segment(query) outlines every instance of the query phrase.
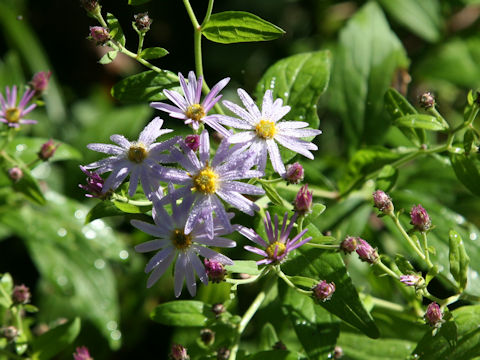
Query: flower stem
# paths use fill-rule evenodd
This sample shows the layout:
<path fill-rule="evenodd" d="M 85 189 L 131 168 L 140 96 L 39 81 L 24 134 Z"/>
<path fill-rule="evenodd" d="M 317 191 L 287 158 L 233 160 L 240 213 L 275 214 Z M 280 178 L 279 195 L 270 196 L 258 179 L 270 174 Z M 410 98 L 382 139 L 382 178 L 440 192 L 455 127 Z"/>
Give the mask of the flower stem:
<path fill-rule="evenodd" d="M 398 304 L 382 299 L 371 296 L 369 296 L 369 298 L 373 304 L 375 306 L 376 306 L 392 310 L 395 311 L 402 312 L 406 311 L 404 307 Z"/>
<path fill-rule="evenodd" d="M 423 245 L 425 254 L 425 260 L 429 268 L 430 268 L 434 266 L 430 260 L 429 256 L 428 243 L 427 236 L 426 232 L 422 232 Z"/>
<path fill-rule="evenodd" d="M 380 268 L 386 273 L 392 277 L 398 280 L 399 280 L 399 276 L 388 267 L 380 260 L 374 264 L 376 265 Z"/>
<path fill-rule="evenodd" d="M 134 200 L 127 198 L 115 193 L 113 193 L 112 196 L 112 200 L 117 201 L 124 203 L 126 203 L 137 206 L 151 206 L 152 204 L 152 202 L 148 200 Z"/>
<path fill-rule="evenodd" d="M 308 241 L 305 245 L 317 248 L 323 249 L 330 250 L 334 249 L 335 250 L 339 249 L 340 246 L 337 244 L 320 244 L 309 242 Z"/>
<path fill-rule="evenodd" d="M 206 15 L 201 25 L 202 28 L 209 20 L 213 9 L 214 0 L 209 0 L 208 6 L 207 9 Z"/>
<path fill-rule="evenodd" d="M 402 235 L 407 241 L 414 251 L 418 254 L 421 259 L 425 261 L 426 259 L 425 255 L 422 252 L 407 233 L 401 224 L 398 218 L 399 217 L 394 214 L 390 214 L 390 216 L 399 230 Z"/>
<path fill-rule="evenodd" d="M 283 271 L 279 268 L 275 267 L 275 271 L 280 278 L 290 287 L 294 289 L 296 291 L 304 295 L 308 295 L 308 296 L 312 295 L 312 291 L 309 291 L 301 289 L 296 286 L 291 281 L 288 277 L 288 276 L 283 273 Z"/>

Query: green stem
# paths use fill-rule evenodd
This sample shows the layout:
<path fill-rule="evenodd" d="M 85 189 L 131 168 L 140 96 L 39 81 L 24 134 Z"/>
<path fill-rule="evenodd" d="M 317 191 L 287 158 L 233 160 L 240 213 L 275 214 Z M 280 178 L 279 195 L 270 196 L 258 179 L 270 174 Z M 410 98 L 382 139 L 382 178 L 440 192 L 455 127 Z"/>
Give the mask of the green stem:
<path fill-rule="evenodd" d="M 426 232 L 422 232 L 423 245 L 425 254 L 425 260 L 429 268 L 429 269 L 433 267 L 434 266 L 430 260 L 429 256 L 428 243 Z"/>
<path fill-rule="evenodd" d="M 258 178 L 257 181 L 261 183 L 277 183 L 283 181 L 284 179 L 280 177 L 280 178 L 271 179 L 271 180 L 262 179 Z"/>
<path fill-rule="evenodd" d="M 135 200 L 129 199 L 120 195 L 113 193 L 111 199 L 115 201 L 119 201 L 119 202 L 131 204 L 137 206 L 151 206 L 152 204 L 152 202 L 148 200 Z"/>
<path fill-rule="evenodd" d="M 139 41 L 137 51 L 137 55 L 139 59 L 140 57 L 140 53 L 142 52 L 143 46 L 144 41 L 145 33 L 139 32 Z"/>
<path fill-rule="evenodd" d="M 15 129 L 11 127 L 9 127 L 7 131 L 7 135 L 4 140 L 3 144 L 1 145 L 0 150 L 4 150 L 9 143 L 13 140 L 14 134 Z"/>
<path fill-rule="evenodd" d="M 0 285 L 0 291 L 5 298 L 7 299 L 11 299 L 11 296 L 7 293 L 3 287 L 3 286 Z"/>
<path fill-rule="evenodd" d="M 335 191 L 329 191 L 321 188 L 314 185 L 309 185 L 309 190 L 313 191 L 313 196 L 316 197 L 331 199 L 338 199 L 339 197 L 339 193 Z M 300 190 L 301 186 L 297 185 L 287 184 L 283 182 L 277 183 L 277 187 L 295 194 Z"/>
<path fill-rule="evenodd" d="M 371 296 L 369 296 L 369 300 L 373 303 L 374 306 L 376 306 L 392 310 L 395 311 L 402 312 L 406 311 L 404 307 L 398 304 L 382 299 Z"/>
<path fill-rule="evenodd" d="M 421 259 L 425 261 L 426 257 L 413 241 L 409 235 L 408 235 L 399 221 L 398 217 L 394 214 L 390 214 L 390 216 L 399 230 L 402 235 L 407 241 L 414 251 L 418 254 Z"/>
<path fill-rule="evenodd" d="M 335 244 L 320 244 L 308 242 L 304 245 L 322 249 L 330 250 L 335 249 L 335 250 L 340 248 L 340 246 Z"/>
<path fill-rule="evenodd" d="M 380 260 L 374 264 L 376 265 L 380 268 L 386 273 L 392 277 L 398 280 L 399 280 L 399 275 L 398 275 L 394 272 L 388 267 Z"/>
<path fill-rule="evenodd" d="M 206 15 L 201 25 L 202 28 L 209 20 L 213 9 L 214 0 L 209 0 L 208 6 L 207 9 Z"/>
<path fill-rule="evenodd" d="M 277 274 L 288 286 L 292 288 L 296 291 L 304 295 L 308 295 L 308 296 L 312 295 L 312 293 L 314 292 L 301 289 L 295 286 L 288 277 L 288 276 L 284 274 L 280 268 L 275 267 L 275 270 Z"/>
<path fill-rule="evenodd" d="M 255 275 L 247 279 L 236 279 L 226 278 L 225 281 L 234 285 L 241 285 L 255 282 L 268 273 L 268 267 L 264 267 L 261 272 L 257 275 Z"/>
<path fill-rule="evenodd" d="M 302 232 L 303 230 L 304 215 L 300 215 L 298 219 L 298 225 L 297 223 L 298 229 L 298 233 Z"/>

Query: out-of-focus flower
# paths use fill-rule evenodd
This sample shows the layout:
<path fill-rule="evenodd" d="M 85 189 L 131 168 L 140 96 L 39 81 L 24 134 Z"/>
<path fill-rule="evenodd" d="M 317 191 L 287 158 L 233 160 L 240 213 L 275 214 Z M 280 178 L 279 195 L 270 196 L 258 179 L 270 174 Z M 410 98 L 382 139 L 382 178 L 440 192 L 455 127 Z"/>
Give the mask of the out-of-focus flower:
<path fill-rule="evenodd" d="M 438 328 L 441 326 L 444 321 L 443 318 L 443 314 L 439 306 L 436 302 L 433 302 L 428 305 L 426 312 L 424 316 L 425 320 L 429 325 L 433 327 Z"/>
<path fill-rule="evenodd" d="M 76 352 L 73 354 L 74 360 L 92 360 L 94 359 L 90 356 L 88 348 L 84 346 L 82 346 L 76 348 Z"/>
<path fill-rule="evenodd" d="M 186 360 L 190 359 L 190 358 L 185 347 L 179 344 L 173 344 L 171 349 L 170 356 L 173 360 Z"/>
<path fill-rule="evenodd" d="M 215 261 L 204 259 L 204 263 L 206 272 L 209 279 L 211 281 L 214 283 L 218 283 L 223 281 L 225 277 L 226 273 L 226 271 L 222 263 Z"/>
<path fill-rule="evenodd" d="M 394 210 L 394 207 L 390 197 L 384 192 L 382 190 L 378 190 L 373 193 L 374 206 L 380 210 L 383 214 L 392 214 Z"/>
<path fill-rule="evenodd" d="M 159 110 L 169 113 L 170 117 L 184 120 L 184 123 L 191 126 L 194 130 L 198 130 L 201 123 L 204 123 L 228 138 L 231 134 L 229 131 L 219 124 L 218 119 L 218 115 L 207 115 L 208 113 L 219 100 L 223 96 L 218 94 L 228 83 L 231 78 L 226 78 L 217 83 L 200 104 L 203 78 L 201 76 L 197 79 L 194 72 L 190 71 L 188 77 L 188 84 L 180 72 L 178 75 L 184 95 L 182 96 L 179 92 L 168 90 L 162 91 L 166 97 L 176 105 L 174 106 L 161 102 L 153 102 L 149 105 Z"/>
<path fill-rule="evenodd" d="M 354 252 L 357 248 L 357 237 L 347 236 L 342 242 L 340 245 L 340 249 L 344 251 L 345 254 L 348 254 Z"/>
<path fill-rule="evenodd" d="M 261 171 L 265 171 L 268 154 L 275 171 L 283 177 L 286 171 L 277 143 L 285 147 L 310 159 L 315 158 L 309 150 L 318 150 L 317 145 L 300 138 L 311 137 L 321 134 L 321 130 L 311 129 L 303 129 L 310 125 L 306 122 L 296 121 L 280 121 L 290 110 L 290 106 L 283 106 L 283 101 L 279 98 L 274 101 L 271 89 L 266 91 L 263 98 L 262 110 L 261 112 L 251 97 L 242 89 L 238 89 L 238 94 L 246 110 L 235 104 L 229 101 L 223 101 L 224 105 L 240 118 L 238 118 L 222 115 L 217 116 L 219 122 L 225 125 L 245 131 L 236 134 L 228 137 L 229 143 L 243 143 L 248 144 L 250 148 L 255 154 L 257 158 L 257 163 Z"/>
<path fill-rule="evenodd" d="M 210 329 L 206 328 L 207 329 L 202 329 L 200 332 L 200 337 L 203 343 L 207 346 L 209 346 L 213 344 L 215 340 L 215 332 Z"/>
<path fill-rule="evenodd" d="M 303 185 L 298 192 L 294 201 L 294 207 L 295 211 L 301 214 L 303 214 L 311 212 L 313 200 L 313 191 L 308 191 L 308 184 Z"/>
<path fill-rule="evenodd" d="M 229 356 L 230 358 L 230 353 L 231 353 L 229 349 L 225 347 L 221 347 L 223 348 L 218 349 L 217 354 L 217 360 L 228 360 Z"/>
<path fill-rule="evenodd" d="M 20 101 L 17 106 L 17 87 L 14 85 L 10 91 L 10 87 L 6 87 L 6 94 L 5 99 L 0 92 L 0 102 L 1 106 L 0 113 L 0 121 L 6 124 L 10 127 L 18 127 L 22 124 L 35 124 L 38 122 L 35 120 L 27 119 L 23 118 L 36 107 L 36 104 L 32 104 L 27 107 L 28 102 L 31 100 L 35 93 L 35 90 L 26 90 L 22 97 Z"/>
<path fill-rule="evenodd" d="M 140 32 L 144 33 L 148 32 L 153 21 L 149 16 L 147 11 L 143 13 L 141 13 L 134 15 L 135 25 Z"/>
<path fill-rule="evenodd" d="M 50 77 L 51 77 L 51 71 L 40 71 L 35 74 L 29 84 L 30 84 L 31 88 L 35 91 L 35 95 L 40 95 L 47 89 Z"/>
<path fill-rule="evenodd" d="M 99 26 L 92 26 L 94 27 L 90 27 L 90 38 L 95 41 L 97 45 L 105 45 L 111 38 L 109 31 L 109 30 L 103 27 Z"/>
<path fill-rule="evenodd" d="M 362 261 L 372 264 L 376 263 L 378 261 L 379 257 L 377 250 L 371 247 L 371 245 L 366 241 L 360 238 L 357 238 L 357 246 L 356 251 Z"/>
<path fill-rule="evenodd" d="M 219 303 L 212 305 L 212 312 L 216 315 L 214 316 L 218 317 L 223 313 L 226 311 L 225 307 L 222 303 Z"/>
<path fill-rule="evenodd" d="M 417 231 L 423 232 L 427 231 L 431 226 L 431 221 L 429 216 L 425 209 L 419 204 L 419 205 L 413 207 L 410 212 L 411 222 L 410 222 L 414 227 Z"/>
<path fill-rule="evenodd" d="M 108 154 L 113 156 L 92 163 L 85 166 L 85 169 L 97 169 L 96 174 L 102 174 L 106 172 L 112 172 L 103 185 L 102 194 L 106 194 L 107 191 L 117 189 L 130 173 L 130 181 L 128 194 L 132 197 L 135 193 L 140 180 L 145 194 L 150 200 L 161 197 L 163 193 L 159 183 L 161 181 L 166 181 L 170 172 L 169 169 L 158 164 L 169 161 L 167 156 L 164 152 L 172 149 L 174 144 L 180 140 L 180 137 L 175 137 L 163 142 L 153 143 L 159 136 L 169 133 L 174 130 L 167 129 L 161 130 L 163 124 L 163 120 L 157 117 L 148 124 L 140 134 L 138 141 L 131 142 L 121 135 L 112 135 L 109 139 L 119 145 L 103 144 L 95 143 L 87 145 L 88 149 Z"/>
<path fill-rule="evenodd" d="M 287 165 L 286 172 L 284 176 L 285 180 L 292 184 L 297 184 L 304 180 L 304 169 L 300 163 L 296 162 L 295 163 Z"/>
<path fill-rule="evenodd" d="M 314 296 L 317 300 L 324 301 L 330 300 L 334 293 L 336 289 L 335 282 L 327 283 L 326 280 L 322 280 L 313 288 L 313 292 Z"/>
<path fill-rule="evenodd" d="M 108 193 L 103 193 L 104 181 L 97 173 L 88 171 L 85 167 L 81 166 L 79 167 L 86 176 L 87 174 L 86 185 L 80 184 L 79 183 L 79 187 L 86 191 L 85 197 L 103 198 L 108 196 Z"/>
<path fill-rule="evenodd" d="M 200 146 L 200 136 L 198 135 L 189 135 L 185 137 L 185 143 L 192 151 L 196 152 Z"/>
<path fill-rule="evenodd" d="M 136 246 L 136 252 L 146 252 L 159 250 L 146 265 L 145 272 L 151 274 L 147 281 L 147 287 L 151 287 L 163 274 L 176 257 L 174 276 L 174 290 L 176 297 L 180 296 L 185 278 L 186 280 L 187 288 L 192 297 L 196 295 L 195 271 L 204 284 L 208 284 L 208 277 L 204 266 L 198 257 L 200 255 L 213 261 L 230 265 L 234 262 L 227 257 L 208 248 L 207 246 L 224 247 L 235 247 L 235 242 L 221 236 L 229 233 L 216 218 L 213 222 L 214 232 L 212 239 L 207 236 L 206 223 L 197 222 L 187 235 L 185 228 L 191 209 L 193 196 L 185 197 L 180 205 L 177 205 L 175 200 L 170 195 L 163 199 L 169 199 L 173 215 L 169 215 L 159 203 L 155 201 L 152 212 L 154 224 L 147 223 L 139 220 L 132 220 L 131 224 L 135 227 L 158 238 Z M 170 184 L 170 189 L 174 187 Z"/>
<path fill-rule="evenodd" d="M 9 342 L 13 341 L 18 337 L 19 333 L 18 329 L 16 327 L 12 326 L 7 326 L 7 327 L 0 329 L 0 336 L 2 336 L 8 340 Z"/>
<path fill-rule="evenodd" d="M 335 346 L 333 354 L 333 358 L 336 359 L 340 359 L 342 358 L 344 354 L 343 349 L 339 346 Z"/>
<path fill-rule="evenodd" d="M 8 170 L 8 175 L 11 180 L 15 183 L 19 181 L 23 178 L 23 171 L 18 167 L 13 167 Z"/>
<path fill-rule="evenodd" d="M 52 157 L 57 149 L 60 145 L 61 144 L 55 144 L 53 140 L 51 139 L 46 142 L 47 143 L 42 144 L 42 145 L 38 153 L 39 158 L 44 161 L 46 161 Z"/>
<path fill-rule="evenodd" d="M 291 239 L 289 239 L 290 233 L 297 217 L 296 212 L 292 217 L 288 226 L 287 227 L 288 213 L 286 212 L 283 219 L 282 228 L 279 228 L 279 223 L 278 216 L 275 215 L 273 224 L 268 210 L 266 216 L 263 220 L 267 236 L 267 240 L 265 240 L 252 229 L 242 226 L 238 226 L 238 232 L 264 249 L 260 249 L 256 247 L 248 246 L 243 247 L 249 251 L 265 257 L 257 262 L 258 265 L 265 264 L 277 264 L 283 262 L 289 253 L 312 239 L 310 236 L 302 240 L 302 236 L 309 230 L 305 229 Z"/>
<path fill-rule="evenodd" d="M 23 284 L 22 285 L 18 285 L 13 288 L 12 296 L 12 300 L 14 304 L 26 304 L 30 301 L 31 295 L 29 288 Z"/>

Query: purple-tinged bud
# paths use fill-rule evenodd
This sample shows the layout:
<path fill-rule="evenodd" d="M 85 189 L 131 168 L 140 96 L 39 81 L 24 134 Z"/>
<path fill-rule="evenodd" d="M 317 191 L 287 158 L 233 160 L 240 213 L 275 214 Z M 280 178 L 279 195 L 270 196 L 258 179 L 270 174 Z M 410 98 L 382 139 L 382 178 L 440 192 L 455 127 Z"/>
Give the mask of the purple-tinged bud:
<path fill-rule="evenodd" d="M 435 99 L 432 93 L 430 92 L 424 92 L 420 97 L 419 102 L 420 106 L 426 110 L 433 107 L 435 104 Z"/>
<path fill-rule="evenodd" d="M 376 249 L 372 248 L 370 244 L 364 240 L 360 238 L 357 238 L 357 242 L 358 242 L 357 246 L 356 251 L 359 256 L 360 260 L 373 264 L 377 262 L 379 258 L 379 256 Z"/>
<path fill-rule="evenodd" d="M 187 349 L 181 345 L 179 344 L 173 344 L 171 350 L 170 357 L 174 360 L 186 360 L 190 359 L 189 355 L 187 353 Z"/>
<path fill-rule="evenodd" d="M 0 335 L 7 339 L 8 342 L 14 341 L 17 337 L 19 334 L 19 332 L 17 328 L 13 326 L 10 326 L 0 329 Z"/>
<path fill-rule="evenodd" d="M 286 181 L 292 184 L 297 184 L 304 180 L 304 169 L 300 163 L 296 162 L 295 163 L 287 165 L 286 170 L 284 177 Z"/>
<path fill-rule="evenodd" d="M 217 360 L 228 360 L 230 356 L 230 351 L 228 348 L 224 347 L 223 347 L 219 349 L 218 348 L 217 355 Z"/>
<path fill-rule="evenodd" d="M 221 282 L 225 279 L 226 271 L 224 267 L 221 263 L 211 260 L 204 259 L 204 263 L 206 272 L 210 281 L 214 282 L 212 283 L 217 283 Z"/>
<path fill-rule="evenodd" d="M 344 251 L 345 254 L 349 254 L 353 252 L 357 249 L 357 237 L 347 236 L 342 242 L 340 245 L 340 249 Z"/>
<path fill-rule="evenodd" d="M 76 352 L 73 354 L 74 360 L 92 360 L 94 359 L 90 356 L 88 348 L 84 346 L 82 346 L 76 348 Z"/>
<path fill-rule="evenodd" d="M 313 193 L 312 191 L 308 191 L 308 184 L 306 184 L 300 188 L 299 192 L 298 192 L 294 201 L 294 210 L 299 213 L 304 214 L 310 212 L 312 207 L 313 197 Z"/>
<path fill-rule="evenodd" d="M 283 342 L 279 340 L 280 341 L 278 341 L 271 347 L 275 350 L 282 350 L 286 351 L 287 349 L 286 345 Z"/>
<path fill-rule="evenodd" d="M 202 329 L 200 332 L 200 337 L 202 342 L 207 346 L 209 346 L 213 344 L 215 340 L 215 332 L 210 329 L 206 328 L 207 329 Z"/>
<path fill-rule="evenodd" d="M 143 12 L 145 13 L 141 13 L 134 15 L 136 29 L 137 28 L 139 32 L 145 33 L 150 30 L 150 27 L 153 21 L 148 15 L 148 12 Z"/>
<path fill-rule="evenodd" d="M 212 311 L 215 315 L 217 318 L 223 313 L 226 311 L 225 306 L 221 303 L 217 303 L 212 306 Z"/>
<path fill-rule="evenodd" d="M 384 192 L 382 190 L 378 190 L 373 193 L 374 207 L 378 208 L 383 214 L 392 214 L 394 210 L 394 207 L 390 197 Z"/>
<path fill-rule="evenodd" d="M 80 0 L 80 3 L 83 8 L 89 13 L 93 15 L 100 11 L 100 6 L 97 0 Z"/>
<path fill-rule="evenodd" d="M 109 30 L 103 27 L 99 26 L 92 26 L 94 27 L 90 27 L 90 38 L 95 41 L 97 45 L 103 45 L 108 41 L 109 41 L 111 37 L 110 36 Z"/>
<path fill-rule="evenodd" d="M 61 144 L 55 144 L 52 139 L 51 139 L 42 145 L 40 150 L 38 153 L 39 158 L 44 161 L 46 161 L 53 156 L 55 152 L 60 145 Z"/>
<path fill-rule="evenodd" d="M 35 91 L 35 95 L 39 95 L 41 94 L 47 89 L 50 77 L 51 77 L 51 71 L 41 71 L 37 73 L 33 75 L 33 77 L 29 84 L 30 84 L 31 88 Z"/>
<path fill-rule="evenodd" d="M 415 275 L 401 275 L 400 277 L 400 281 L 406 285 L 409 286 L 415 286 L 419 280 L 420 278 L 419 276 Z"/>
<path fill-rule="evenodd" d="M 335 346 L 333 353 L 333 359 L 341 359 L 343 356 L 344 355 L 343 350 L 340 346 Z"/>
<path fill-rule="evenodd" d="M 200 146 L 200 136 L 198 135 L 189 135 L 185 137 L 185 143 L 189 149 L 190 148 L 192 151 L 196 152 Z"/>
<path fill-rule="evenodd" d="M 431 221 L 429 216 L 425 209 L 420 205 L 413 207 L 410 213 L 411 220 L 410 224 L 412 224 L 417 231 L 423 232 L 427 231 L 431 226 Z"/>
<path fill-rule="evenodd" d="M 326 280 L 323 280 L 317 284 L 313 289 L 314 297 L 318 300 L 320 300 L 324 302 L 331 299 L 332 296 L 336 289 L 335 282 L 327 283 Z"/>
<path fill-rule="evenodd" d="M 23 171 L 18 167 L 13 167 L 8 170 L 8 175 L 11 180 L 15 183 L 16 183 L 22 179 L 23 177 Z"/>
<path fill-rule="evenodd" d="M 437 328 L 439 328 L 444 321 L 443 319 L 443 315 L 439 306 L 436 302 L 433 302 L 428 305 L 426 312 L 424 316 L 426 322 L 431 326 Z"/>
<path fill-rule="evenodd" d="M 85 167 L 81 166 L 80 165 L 80 169 L 87 175 L 86 185 L 79 184 L 79 187 L 88 192 L 84 195 L 87 197 L 104 198 L 108 195 L 102 193 L 104 181 L 97 173 L 88 171 Z"/>
<path fill-rule="evenodd" d="M 12 300 L 14 304 L 26 304 L 30 301 L 31 295 L 31 294 L 28 287 L 23 284 L 22 285 L 18 285 L 14 287 L 12 294 Z"/>

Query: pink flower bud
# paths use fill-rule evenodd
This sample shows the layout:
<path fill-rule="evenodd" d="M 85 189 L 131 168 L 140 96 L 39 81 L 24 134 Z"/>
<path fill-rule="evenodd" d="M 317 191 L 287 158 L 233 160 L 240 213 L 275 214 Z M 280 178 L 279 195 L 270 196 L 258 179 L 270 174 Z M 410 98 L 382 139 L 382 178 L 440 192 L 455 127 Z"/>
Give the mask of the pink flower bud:
<path fill-rule="evenodd" d="M 185 143 L 193 152 L 197 151 L 200 145 L 200 136 L 198 135 L 189 135 L 185 137 Z"/>
<path fill-rule="evenodd" d="M 335 346 L 333 354 L 333 359 L 340 359 L 342 358 L 344 354 L 343 349 L 339 346 Z"/>
<path fill-rule="evenodd" d="M 295 211 L 302 214 L 310 212 L 312 207 L 313 197 L 313 193 L 312 191 L 308 191 L 308 184 L 304 184 L 306 185 L 302 186 L 296 196 L 296 198 L 294 202 L 294 207 Z"/>
<path fill-rule="evenodd" d="M 73 354 L 74 360 L 92 360 L 94 359 L 90 356 L 88 348 L 84 346 L 82 346 L 76 348 L 76 353 Z"/>
<path fill-rule="evenodd" d="M 347 254 L 351 253 L 357 249 L 357 237 L 347 236 L 342 242 L 340 245 L 340 249 L 342 250 Z"/>
<path fill-rule="evenodd" d="M 150 27 L 152 23 L 152 19 L 148 16 L 148 12 L 143 12 L 145 13 L 141 13 L 134 15 L 135 23 L 135 24 L 137 28 L 140 32 L 145 33 L 150 30 Z"/>
<path fill-rule="evenodd" d="M 413 207 L 410 213 L 411 219 L 411 223 L 417 231 L 423 232 L 427 231 L 431 226 L 431 221 L 429 216 L 425 209 L 420 205 Z"/>
<path fill-rule="evenodd" d="M 224 267 L 221 263 L 211 260 L 204 259 L 205 269 L 210 281 L 214 283 L 218 283 L 223 281 L 225 277 L 226 271 Z"/>
<path fill-rule="evenodd" d="M 425 320 L 430 326 L 438 328 L 444 322 L 443 317 L 443 315 L 439 306 L 436 302 L 433 302 L 428 305 L 427 310 L 424 316 Z"/>
<path fill-rule="evenodd" d="M 23 171 L 18 167 L 14 167 L 8 170 L 8 175 L 11 180 L 15 183 L 16 183 L 22 179 L 23 177 Z"/>
<path fill-rule="evenodd" d="M 90 27 L 90 37 L 95 41 L 97 45 L 104 45 L 110 38 L 109 30 L 103 27 L 99 26 L 92 26 L 94 27 Z"/>
<path fill-rule="evenodd" d="M 79 184 L 79 187 L 86 191 L 88 193 L 84 195 L 87 197 L 103 198 L 108 195 L 102 193 L 104 182 L 103 178 L 100 177 L 97 173 L 88 171 L 85 167 L 81 166 L 80 165 L 80 169 L 87 175 L 86 185 Z"/>
<path fill-rule="evenodd" d="M 435 99 L 432 93 L 430 92 L 426 92 L 421 95 L 419 100 L 420 106 L 426 110 L 433 107 L 435 104 Z"/>
<path fill-rule="evenodd" d="M 18 285 L 14 287 L 12 295 L 12 301 L 16 304 L 25 304 L 29 302 L 31 297 L 31 294 L 28 287 L 23 284 L 22 285 Z"/>
<path fill-rule="evenodd" d="M 373 193 L 374 205 L 377 208 L 384 214 L 392 214 L 394 210 L 394 207 L 390 197 L 384 192 L 381 190 L 377 190 L 377 191 Z"/>
<path fill-rule="evenodd" d="M 83 8 L 89 13 L 95 13 L 100 7 L 97 0 L 80 0 L 80 3 Z"/>
<path fill-rule="evenodd" d="M 221 347 L 217 352 L 217 356 L 216 359 L 219 360 L 228 360 L 230 356 L 230 352 L 231 353 L 229 349 L 225 347 Z"/>
<path fill-rule="evenodd" d="M 38 153 L 39 158 L 43 160 L 44 161 L 46 161 L 53 156 L 56 150 L 60 144 L 54 144 L 53 140 L 51 139 L 42 145 L 40 150 Z"/>
<path fill-rule="evenodd" d="M 221 303 L 217 303 L 212 306 L 212 311 L 215 315 L 217 318 L 223 313 L 226 311 L 225 306 Z"/>
<path fill-rule="evenodd" d="M 37 73 L 33 76 L 33 77 L 29 84 L 35 92 L 36 95 L 40 95 L 42 93 L 47 89 L 50 77 L 51 77 L 51 71 L 41 71 Z"/>
<path fill-rule="evenodd" d="M 284 177 L 286 181 L 292 184 L 297 184 L 301 182 L 304 178 L 304 169 L 300 163 L 296 162 L 295 163 L 287 165 L 286 170 Z"/>
<path fill-rule="evenodd" d="M 314 297 L 318 300 L 325 301 L 330 300 L 332 296 L 336 289 L 334 282 L 328 283 L 327 284 L 326 280 L 323 280 L 317 284 L 313 289 Z"/>
<path fill-rule="evenodd" d="M 186 348 L 179 344 L 174 344 L 171 349 L 171 351 L 170 355 L 173 360 L 186 360 L 190 359 L 189 355 L 187 354 L 187 350 Z"/>
<path fill-rule="evenodd" d="M 357 246 L 356 251 L 359 256 L 360 260 L 373 264 L 377 262 L 379 258 L 379 256 L 376 249 L 372 248 L 369 243 L 364 240 L 360 238 L 357 238 L 357 242 L 358 242 Z"/>

